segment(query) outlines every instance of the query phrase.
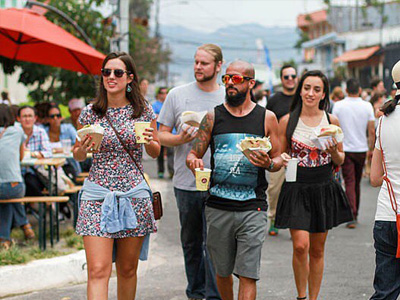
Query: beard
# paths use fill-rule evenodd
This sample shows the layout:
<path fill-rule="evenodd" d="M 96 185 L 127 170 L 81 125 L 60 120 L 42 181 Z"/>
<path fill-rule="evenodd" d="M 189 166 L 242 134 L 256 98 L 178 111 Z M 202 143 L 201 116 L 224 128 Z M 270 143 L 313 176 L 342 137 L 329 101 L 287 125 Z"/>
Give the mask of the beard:
<path fill-rule="evenodd" d="M 195 75 L 195 78 L 197 82 L 207 82 L 213 80 L 215 76 L 215 73 L 211 74 L 213 75 L 207 76 L 203 76 L 205 77 L 198 79 Z"/>
<path fill-rule="evenodd" d="M 203 72 L 204 77 L 199 79 L 197 77 L 195 73 L 195 78 L 197 82 L 207 82 L 213 80 L 217 73 L 217 67 L 215 64 L 214 69 L 214 70 L 212 74 L 208 76 L 206 76 Z"/>
<path fill-rule="evenodd" d="M 232 107 L 237 107 L 243 104 L 246 99 L 247 91 L 246 92 L 242 92 L 236 91 L 238 92 L 234 95 L 229 95 L 229 94 L 227 91 L 226 94 L 225 100 L 226 99 L 228 105 Z"/>

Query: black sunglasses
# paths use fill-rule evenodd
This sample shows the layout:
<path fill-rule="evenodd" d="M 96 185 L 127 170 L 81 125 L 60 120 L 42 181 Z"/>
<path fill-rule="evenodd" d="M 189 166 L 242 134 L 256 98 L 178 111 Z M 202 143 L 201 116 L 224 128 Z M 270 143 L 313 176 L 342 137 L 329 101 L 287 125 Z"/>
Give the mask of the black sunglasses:
<path fill-rule="evenodd" d="M 125 73 L 129 75 L 130 73 L 131 72 L 120 69 L 103 69 L 101 70 L 102 76 L 107 77 L 111 76 L 112 72 L 114 72 L 114 74 L 117 78 L 121 78 L 124 74 Z"/>
<path fill-rule="evenodd" d="M 293 79 L 294 79 L 298 76 L 293 74 L 291 75 L 285 75 L 282 77 L 286 80 L 289 80 L 290 76 L 292 80 Z"/>
<path fill-rule="evenodd" d="M 53 114 L 48 116 L 53 119 L 57 118 L 61 118 L 63 116 L 60 114 Z"/>

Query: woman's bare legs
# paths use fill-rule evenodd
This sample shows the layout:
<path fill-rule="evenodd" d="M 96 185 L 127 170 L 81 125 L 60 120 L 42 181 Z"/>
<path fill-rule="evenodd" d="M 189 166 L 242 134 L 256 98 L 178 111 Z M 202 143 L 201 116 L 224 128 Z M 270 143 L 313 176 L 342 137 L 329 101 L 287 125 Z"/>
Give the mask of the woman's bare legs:
<path fill-rule="evenodd" d="M 112 269 L 112 261 L 113 239 L 91 236 L 84 236 L 83 239 L 85 248 L 88 272 L 87 294 L 88 300 L 106 300 L 108 297 L 108 284 Z"/>
<path fill-rule="evenodd" d="M 137 270 L 141 247 L 144 239 L 144 237 L 128 237 L 130 238 L 117 239 L 117 254 L 116 258 L 117 280 L 117 288 L 118 300 L 131 300 L 135 299 L 137 280 Z"/>
<path fill-rule="evenodd" d="M 309 232 L 303 230 L 299 230 L 291 229 L 290 231 L 292 239 L 293 247 L 293 258 L 292 263 L 293 267 L 296 286 L 298 294 L 298 297 L 305 297 L 307 294 L 307 285 L 309 274 L 310 268 L 309 270 L 308 257 L 309 249 L 310 245 Z"/>
<path fill-rule="evenodd" d="M 309 300 L 316 300 L 318 296 L 323 276 L 324 264 L 324 254 L 325 244 L 328 232 L 323 233 L 314 233 L 310 234 L 310 257 L 309 266 L 310 272 L 308 280 L 309 284 Z"/>

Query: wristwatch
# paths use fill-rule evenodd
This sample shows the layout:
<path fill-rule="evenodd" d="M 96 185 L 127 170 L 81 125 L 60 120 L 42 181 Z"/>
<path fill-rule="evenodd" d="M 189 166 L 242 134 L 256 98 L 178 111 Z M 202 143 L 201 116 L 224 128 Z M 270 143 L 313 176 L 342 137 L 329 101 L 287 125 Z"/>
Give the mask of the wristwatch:
<path fill-rule="evenodd" d="M 274 167 L 274 163 L 272 159 L 271 162 L 269 166 L 268 165 L 267 170 L 271 171 L 271 169 L 272 171 Z"/>

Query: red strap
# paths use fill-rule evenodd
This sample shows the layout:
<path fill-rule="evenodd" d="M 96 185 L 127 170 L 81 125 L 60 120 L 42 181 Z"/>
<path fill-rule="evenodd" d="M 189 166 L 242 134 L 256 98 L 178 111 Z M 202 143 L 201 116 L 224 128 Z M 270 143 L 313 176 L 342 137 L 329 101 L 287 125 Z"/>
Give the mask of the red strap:
<path fill-rule="evenodd" d="M 398 235 L 398 242 L 397 249 L 396 258 L 400 258 L 400 215 L 398 209 L 397 203 L 394 192 L 393 187 L 389 178 L 385 161 L 384 153 L 381 140 L 381 131 L 383 116 L 380 120 L 379 125 L 379 143 L 382 156 L 382 164 L 384 173 L 383 178 L 383 179 L 386 183 L 389 196 L 392 208 L 396 215 L 396 224 Z"/>

